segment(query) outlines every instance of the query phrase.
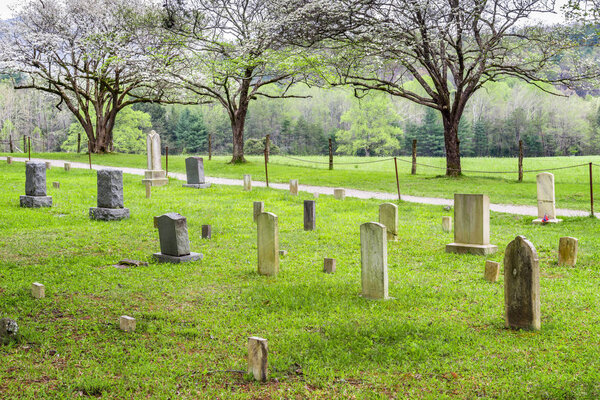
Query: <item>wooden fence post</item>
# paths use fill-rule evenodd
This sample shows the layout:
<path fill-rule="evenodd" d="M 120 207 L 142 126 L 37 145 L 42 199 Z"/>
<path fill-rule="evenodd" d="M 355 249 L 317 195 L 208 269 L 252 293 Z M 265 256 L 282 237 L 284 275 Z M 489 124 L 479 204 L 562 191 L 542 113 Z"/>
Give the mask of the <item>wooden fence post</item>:
<path fill-rule="evenodd" d="M 416 153 L 417 149 L 417 140 L 415 139 L 413 139 L 412 144 L 412 162 L 411 175 L 416 175 L 416 170 L 417 166 L 416 163 L 417 157 Z"/>
<path fill-rule="evenodd" d="M 523 141 L 519 139 L 519 148 L 518 167 L 518 182 L 522 182 L 523 180 Z"/>

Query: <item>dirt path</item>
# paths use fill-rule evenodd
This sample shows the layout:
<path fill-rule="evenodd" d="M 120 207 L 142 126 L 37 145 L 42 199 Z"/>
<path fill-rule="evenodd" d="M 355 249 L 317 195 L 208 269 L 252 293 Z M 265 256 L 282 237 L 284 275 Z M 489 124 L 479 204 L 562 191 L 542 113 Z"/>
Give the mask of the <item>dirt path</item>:
<path fill-rule="evenodd" d="M 490 211 L 520 215 L 537 216 L 537 207 L 533 206 L 501 204 L 490 204 Z M 374 198 L 384 200 L 393 200 L 397 199 L 397 195 L 393 193 L 378 192 L 374 192 L 345 188 L 346 196 L 364 199 Z M 450 199 L 402 195 L 402 200 L 415 203 L 435 205 L 453 205 L 453 200 Z M 299 185 L 299 190 L 311 193 L 317 193 L 327 195 L 333 195 L 334 187 L 329 187 L 305 185 Z M 240 179 L 234 179 L 210 177 L 205 177 L 208 182 L 219 185 L 243 186 L 243 181 Z M 556 209 L 557 216 L 589 216 L 589 211 L 566 209 L 560 209 Z M 144 176 L 144 170 L 139 168 L 119 167 L 124 173 Z M 52 166 L 63 168 L 65 160 L 54 160 L 32 159 L 38 161 L 50 161 Z M 288 190 L 290 185 L 279 183 L 270 183 L 270 187 L 275 189 Z M 71 168 L 89 169 L 89 165 L 85 163 L 71 162 Z M 170 172 L 169 177 L 182 181 L 187 180 L 184 174 Z M 266 187 L 265 182 L 257 181 L 253 181 L 252 185 L 256 187 Z M 103 168 L 116 168 L 92 164 L 92 169 L 96 170 Z M 26 158 L 13 157 L 13 162 L 26 162 Z M 6 157 L 0 157 L 0 160 L 6 160 Z"/>

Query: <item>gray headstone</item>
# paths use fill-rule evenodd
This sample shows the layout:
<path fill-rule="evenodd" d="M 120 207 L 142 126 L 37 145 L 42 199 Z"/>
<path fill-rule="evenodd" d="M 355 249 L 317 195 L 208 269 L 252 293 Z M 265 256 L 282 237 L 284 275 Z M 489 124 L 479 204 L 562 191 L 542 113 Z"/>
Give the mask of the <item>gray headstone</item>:
<path fill-rule="evenodd" d="M 335 273 L 336 269 L 336 259 L 330 258 L 324 258 L 324 265 L 323 272 L 330 274 Z"/>
<path fill-rule="evenodd" d="M 211 225 L 202 225 L 202 238 L 205 239 L 210 239 L 212 234 L 212 229 Z"/>
<path fill-rule="evenodd" d="M 541 325 L 540 318 L 540 279 L 539 262 L 536 250 L 532 243 L 523 236 L 518 236 L 506 247 L 504 259 L 504 283 L 505 305 L 505 318 L 506 326 L 513 329 L 520 329 L 539 330 Z"/>
<path fill-rule="evenodd" d="M 379 223 L 383 224 L 386 228 L 387 232 L 387 239 L 391 241 L 397 240 L 398 230 L 398 208 L 396 204 L 390 203 L 382 203 L 379 208 Z"/>
<path fill-rule="evenodd" d="M 111 169 L 101 169 L 97 171 L 97 206 L 101 208 L 124 208 L 123 187 L 123 175 L 121 170 Z"/>
<path fill-rule="evenodd" d="M 26 195 L 31 196 L 46 196 L 46 166 L 44 162 L 31 161 L 26 163 Z"/>
<path fill-rule="evenodd" d="M 185 159 L 187 182 L 189 184 L 205 184 L 204 166 L 202 157 L 189 157 Z"/>
<path fill-rule="evenodd" d="M 259 215 L 264 212 L 264 202 L 259 201 L 257 202 L 253 202 L 253 221 L 256 222 Z"/>
<path fill-rule="evenodd" d="M 298 195 L 298 180 L 296 179 L 292 179 L 294 180 L 290 180 L 289 186 L 290 188 L 290 194 L 296 196 L 294 195 Z"/>
<path fill-rule="evenodd" d="M 272 213 L 261 213 L 257 220 L 257 236 L 258 258 L 258 273 L 261 275 L 278 275 L 280 259 L 279 258 L 279 240 L 278 219 L 276 215 Z"/>
<path fill-rule="evenodd" d="M 374 299 L 388 299 L 388 293 L 387 254 L 387 235 L 385 225 L 378 223 L 370 222 L 361 225 L 360 229 L 361 251 L 361 270 L 362 292 L 363 297 Z"/>
<path fill-rule="evenodd" d="M 577 261 L 578 243 L 578 239 L 573 237 L 561 237 L 559 240 L 559 259 L 558 264 L 562 266 L 562 265 L 571 266 L 575 266 Z"/>
<path fill-rule="evenodd" d="M 190 247 L 188 235 L 187 222 L 185 217 L 177 213 L 168 213 L 158 217 L 155 219 L 159 232 L 160 246 L 162 254 L 176 257 L 188 255 L 190 254 Z"/>
<path fill-rule="evenodd" d="M 70 171 L 71 167 L 71 163 L 67 162 L 65 162 L 64 165 L 64 170 L 66 171 Z"/>
<path fill-rule="evenodd" d="M 316 229 L 316 201 L 312 200 L 304 200 L 304 231 L 311 231 Z"/>

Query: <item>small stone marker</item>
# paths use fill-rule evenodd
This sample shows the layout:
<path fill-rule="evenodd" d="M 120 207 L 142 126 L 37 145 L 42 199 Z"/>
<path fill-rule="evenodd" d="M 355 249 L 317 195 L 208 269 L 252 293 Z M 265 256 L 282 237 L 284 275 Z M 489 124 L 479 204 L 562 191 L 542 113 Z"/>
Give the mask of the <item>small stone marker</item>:
<path fill-rule="evenodd" d="M 505 318 L 506 326 L 513 329 L 519 329 L 540 330 L 540 279 L 539 262 L 536 250 L 532 243 L 523 236 L 518 236 L 506 247 L 504 259 L 504 283 L 505 305 Z"/>
<path fill-rule="evenodd" d="M 11 319 L 7 318 L 2 318 L 0 321 L 0 342 L 4 343 L 8 343 L 8 342 L 16 337 L 18 332 L 18 326 L 17 322 Z"/>
<path fill-rule="evenodd" d="M 324 258 L 324 265 L 323 272 L 330 274 L 335 273 L 336 269 L 336 259 L 330 258 Z"/>
<path fill-rule="evenodd" d="M 120 329 L 126 332 L 134 332 L 136 328 L 136 322 L 135 318 L 128 316 L 125 315 L 120 317 Z"/>
<path fill-rule="evenodd" d="M 288 252 L 287 250 L 279 250 L 280 257 L 281 256 L 286 256 Z"/>
<path fill-rule="evenodd" d="M 202 157 L 189 157 L 185 159 L 186 171 L 187 183 L 182 185 L 183 187 L 198 188 L 209 188 L 211 184 L 205 182 L 203 159 Z"/>
<path fill-rule="evenodd" d="M 248 373 L 253 375 L 254 379 L 261 382 L 265 382 L 268 377 L 268 344 L 267 340 L 259 337 L 248 337 Z"/>
<path fill-rule="evenodd" d="M 319 193 L 315 192 L 314 194 L 313 192 L 313 197 L 315 198 L 319 198 Z"/>
<path fill-rule="evenodd" d="M 45 162 L 46 170 L 50 170 L 52 166 L 51 162 L 49 161 L 47 161 Z"/>
<path fill-rule="evenodd" d="M 311 231 L 316 229 L 316 201 L 312 200 L 304 200 L 304 231 Z"/>
<path fill-rule="evenodd" d="M 264 212 L 264 202 L 260 201 L 256 202 L 253 202 L 253 221 L 256 223 L 259 215 Z"/>
<path fill-rule="evenodd" d="M 537 190 L 538 212 L 538 218 L 533 221 L 534 224 L 557 223 L 561 222 L 563 220 L 556 219 L 555 200 L 555 194 L 554 175 L 550 173 L 544 172 L 537 175 Z"/>
<path fill-rule="evenodd" d="M 147 136 L 146 144 L 147 146 L 147 169 L 144 173 L 145 177 L 142 181 L 144 183 L 150 183 L 151 186 L 163 186 L 168 184 L 168 179 L 164 170 L 162 170 L 161 159 L 161 140 L 159 135 L 153 130 Z"/>
<path fill-rule="evenodd" d="M 67 162 L 65 162 L 64 165 L 64 170 L 68 172 L 69 170 L 70 172 L 71 167 L 71 163 Z"/>
<path fill-rule="evenodd" d="M 12 164 L 13 160 L 13 158 L 9 156 L 8 155 L 6 159 L 7 163 L 8 164 Z"/>
<path fill-rule="evenodd" d="M 45 297 L 45 286 L 42 284 L 36 282 L 34 283 L 33 283 L 31 288 L 32 296 L 37 299 L 41 299 Z"/>
<path fill-rule="evenodd" d="M 153 255 L 159 262 L 163 262 L 176 263 L 194 261 L 202 259 L 203 255 L 198 253 L 191 252 L 188 235 L 187 222 L 186 218 L 177 213 L 168 213 L 154 218 L 155 226 L 158 226 L 161 252 Z"/>
<path fill-rule="evenodd" d="M 123 185 L 123 175 L 121 170 L 111 169 L 101 169 L 97 171 L 97 207 L 93 207 L 89 209 L 89 217 L 94 220 L 111 221 L 126 219 L 130 217 L 130 212 L 128 208 L 124 208 Z"/>
<path fill-rule="evenodd" d="M 53 188 L 58 189 L 60 189 L 60 182 L 53 182 Z"/>
<path fill-rule="evenodd" d="M 263 213 L 259 215 L 257 222 L 258 268 L 258 273 L 261 275 L 277 275 L 279 268 L 279 244 L 278 217 L 272 213 Z"/>
<path fill-rule="evenodd" d="M 442 228 L 444 232 L 450 232 L 452 229 L 452 217 L 448 216 L 443 216 L 442 219 Z"/>
<path fill-rule="evenodd" d="M 46 195 L 46 166 L 44 162 L 32 161 L 34 162 L 26 162 L 26 195 L 20 197 L 20 206 L 23 207 L 33 208 L 42 207 L 52 207 L 52 197 Z"/>
<path fill-rule="evenodd" d="M 296 179 L 292 179 L 294 180 L 290 180 L 289 186 L 290 188 L 290 194 L 296 196 L 298 195 L 298 180 Z"/>
<path fill-rule="evenodd" d="M 559 240 L 559 265 L 574 266 L 576 265 L 578 248 L 578 239 L 573 237 L 561 237 Z"/>
<path fill-rule="evenodd" d="M 251 191 L 252 189 L 252 184 L 251 175 L 246 174 L 243 178 L 243 186 L 245 191 Z"/>
<path fill-rule="evenodd" d="M 384 203 L 379 206 L 379 223 L 383 224 L 386 228 L 387 232 L 387 240 L 392 241 L 396 241 L 398 233 L 398 208 L 396 204 L 390 203 Z"/>
<path fill-rule="evenodd" d="M 344 200 L 345 198 L 345 189 L 341 188 L 335 188 L 334 191 L 334 198 L 340 200 Z"/>
<path fill-rule="evenodd" d="M 151 198 L 151 189 L 152 185 L 151 182 L 147 181 L 146 183 L 145 181 L 145 188 L 146 198 Z"/>
<path fill-rule="evenodd" d="M 454 194 L 454 243 L 446 245 L 446 252 L 451 253 L 485 255 L 492 254 L 497 251 L 497 246 L 493 245 L 489 243 L 489 196 L 481 194 Z"/>
<path fill-rule="evenodd" d="M 485 265 L 484 278 L 486 280 L 491 282 L 495 282 L 498 280 L 500 269 L 500 263 L 492 261 L 486 261 Z"/>
<path fill-rule="evenodd" d="M 374 222 L 361 224 L 360 230 L 361 252 L 361 268 L 362 296 L 371 299 L 388 299 L 388 294 L 387 254 L 387 235 L 385 225 Z"/>
<path fill-rule="evenodd" d="M 205 239 L 211 239 L 212 229 L 211 225 L 202 225 L 202 238 Z"/>

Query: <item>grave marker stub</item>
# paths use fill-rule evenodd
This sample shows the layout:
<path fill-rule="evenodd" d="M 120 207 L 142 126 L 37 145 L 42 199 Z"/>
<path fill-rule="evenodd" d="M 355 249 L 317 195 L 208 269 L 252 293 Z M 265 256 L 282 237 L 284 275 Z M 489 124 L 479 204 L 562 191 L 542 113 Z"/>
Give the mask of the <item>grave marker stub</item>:
<path fill-rule="evenodd" d="M 559 265 L 575 266 L 577 260 L 578 244 L 578 239 L 573 237 L 561 237 L 559 240 Z"/>
<path fill-rule="evenodd" d="M 362 296 L 366 298 L 375 299 L 388 299 L 387 254 L 387 235 L 385 226 L 379 223 L 374 222 L 370 222 L 361 225 L 360 229 L 361 251 L 361 268 Z"/>
<path fill-rule="evenodd" d="M 7 164 L 12 164 L 13 158 L 11 156 L 7 156 L 6 160 L 7 162 Z"/>
<path fill-rule="evenodd" d="M 212 229 L 211 225 L 202 225 L 202 238 L 205 239 L 211 239 L 212 233 Z"/>
<path fill-rule="evenodd" d="M 446 245 L 446 252 L 463 254 L 467 253 L 472 254 L 481 255 L 494 254 L 498 247 L 489 243 L 489 199 L 487 195 L 477 194 L 454 194 L 454 243 Z"/>
<path fill-rule="evenodd" d="M 448 216 L 443 216 L 442 219 L 442 228 L 444 232 L 450 232 L 452 229 L 452 217 Z"/>
<path fill-rule="evenodd" d="M 41 299 L 45 297 L 45 286 L 42 284 L 35 282 L 34 281 L 31 288 L 32 296 L 37 299 Z"/>
<path fill-rule="evenodd" d="M 184 187 L 199 188 L 209 188 L 211 184 L 205 182 L 203 159 L 202 157 L 189 157 L 185 159 L 186 171 L 187 183 L 182 185 Z"/>
<path fill-rule="evenodd" d="M 336 269 L 336 259 L 330 258 L 324 258 L 324 265 L 323 272 L 330 274 L 335 273 Z"/>
<path fill-rule="evenodd" d="M 345 198 L 345 189 L 341 188 L 335 188 L 334 191 L 334 198 L 340 200 L 344 200 Z"/>
<path fill-rule="evenodd" d="M 126 332 L 131 332 L 135 331 L 136 327 L 136 322 L 135 318 L 128 316 L 125 315 L 120 317 L 119 326 L 120 324 L 120 329 Z"/>
<path fill-rule="evenodd" d="M 261 213 L 257 220 L 257 234 L 258 256 L 258 273 L 261 275 L 277 275 L 279 268 L 279 243 L 278 220 L 277 216 L 272 213 Z"/>
<path fill-rule="evenodd" d="M 187 222 L 186 218 L 177 213 L 168 213 L 154 218 L 156 227 L 158 227 L 161 252 L 153 255 L 160 262 L 180 263 L 181 262 L 194 261 L 202 258 L 203 254 L 195 253 L 190 251 L 190 245 L 188 235 Z"/>
<path fill-rule="evenodd" d="M 485 265 L 484 278 L 486 280 L 492 282 L 496 282 L 498 279 L 500 268 L 500 264 L 497 262 L 490 261 L 486 261 Z"/>
<path fill-rule="evenodd" d="M 245 191 L 251 191 L 252 187 L 251 175 L 246 174 L 243 178 L 243 186 Z"/>
<path fill-rule="evenodd" d="M 46 166 L 44 162 L 38 162 L 34 161 L 32 162 L 26 162 L 26 183 L 25 187 L 26 195 L 20 197 L 20 206 L 32 208 L 35 207 L 52 207 L 52 197 L 46 195 Z"/>
<path fill-rule="evenodd" d="M 46 168 L 46 170 L 50 170 L 52 165 L 53 164 L 49 161 L 47 161 L 45 162 Z"/>
<path fill-rule="evenodd" d="M 540 330 L 540 302 L 539 261 L 536 250 L 532 243 L 523 236 L 517 236 L 513 241 L 509 243 L 505 251 L 504 264 L 505 325 L 513 329 L 519 329 Z"/>
<path fill-rule="evenodd" d="M 257 219 L 260 214 L 264 212 L 264 202 L 260 201 L 256 202 L 253 202 L 253 220 L 256 224 Z"/>
<path fill-rule="evenodd" d="M 311 231 L 316 229 L 316 201 L 312 200 L 304 200 L 304 231 Z"/>
<path fill-rule="evenodd" d="M 538 218 L 532 222 L 536 224 L 549 223 L 557 223 L 562 221 L 556 218 L 555 201 L 555 194 L 554 175 L 550 173 L 545 172 L 537 175 L 537 190 L 538 212 Z M 544 220 L 546 216 L 547 220 L 545 222 Z"/>
<path fill-rule="evenodd" d="M 294 180 L 290 180 L 289 187 L 290 185 L 290 194 L 295 196 L 298 195 L 298 180 L 296 179 L 292 179 Z"/>
<path fill-rule="evenodd" d="M 253 375 L 254 379 L 258 381 L 265 382 L 268 377 L 268 344 L 267 340 L 259 337 L 250 337 L 248 340 L 248 373 Z"/>
<path fill-rule="evenodd" d="M 64 170 L 66 171 L 70 171 L 71 167 L 71 163 L 67 162 L 65 162 L 64 165 Z"/>
<path fill-rule="evenodd" d="M 387 232 L 387 240 L 392 241 L 396 241 L 398 233 L 398 208 L 396 204 L 390 203 L 384 203 L 379 206 L 379 223 L 383 224 L 386 228 Z"/>
<path fill-rule="evenodd" d="M 101 169 L 97 171 L 97 207 L 90 208 L 89 213 L 90 218 L 96 220 L 108 221 L 119 220 L 129 218 L 130 213 L 128 208 L 124 208 L 123 185 L 123 175 L 121 170 L 111 169 Z"/>

